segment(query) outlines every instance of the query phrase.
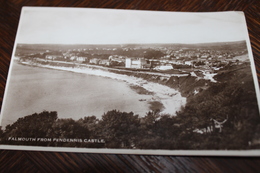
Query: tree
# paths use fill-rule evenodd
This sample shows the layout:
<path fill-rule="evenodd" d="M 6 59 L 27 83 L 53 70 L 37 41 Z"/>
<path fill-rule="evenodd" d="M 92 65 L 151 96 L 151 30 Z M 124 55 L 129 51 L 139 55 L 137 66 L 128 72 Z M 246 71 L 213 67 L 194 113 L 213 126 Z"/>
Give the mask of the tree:
<path fill-rule="evenodd" d="M 39 114 L 35 113 L 31 115 L 20 118 L 14 123 L 13 124 L 6 127 L 6 129 L 5 134 L 9 136 L 14 136 L 31 137 L 46 137 L 47 132 L 51 129 L 54 122 L 56 121 L 57 117 L 57 112 L 52 112 L 44 111 L 40 113 Z"/>
<path fill-rule="evenodd" d="M 162 52 L 158 50 L 150 49 L 148 50 L 144 53 L 144 58 L 149 59 L 158 59 L 164 56 L 165 54 Z"/>
<path fill-rule="evenodd" d="M 96 118 L 96 116 L 92 116 L 88 117 L 85 117 L 78 120 L 77 123 L 84 128 L 88 130 L 90 134 L 89 138 L 97 138 L 97 139 L 99 138 L 99 134 L 97 133 L 101 130 L 98 127 L 99 119 Z"/>
<path fill-rule="evenodd" d="M 146 115 L 146 116 L 141 119 L 140 135 L 138 136 L 141 136 L 138 143 L 137 147 L 143 149 L 171 149 L 175 148 L 176 144 L 176 139 L 180 133 L 180 129 L 176 118 L 172 116 L 168 115 L 160 115 L 159 112 L 153 111 L 149 111 Z"/>
<path fill-rule="evenodd" d="M 88 128 L 81 125 L 81 124 L 74 120 L 70 118 L 71 119 L 60 119 L 55 122 L 52 127 L 53 130 L 48 134 L 49 137 L 62 138 L 89 138 L 89 132 Z"/>
<path fill-rule="evenodd" d="M 6 139 L 9 137 L 15 137 L 34 138 L 45 138 L 47 135 L 52 129 L 53 124 L 54 124 L 57 119 L 57 112 L 52 112 L 44 111 L 40 113 L 36 113 L 20 118 L 15 122 L 11 125 L 7 125 L 5 131 L 2 138 Z M 36 144 L 47 145 L 47 143 L 43 144 L 39 141 L 36 141 L 29 144 Z M 16 144 L 21 144 L 28 143 L 22 141 Z"/>
<path fill-rule="evenodd" d="M 181 144 L 180 147 L 186 145 L 186 148 L 190 147 L 190 149 L 245 149 L 250 147 L 249 144 L 253 137 L 253 135 L 257 126 L 260 122 L 255 90 L 250 70 L 250 68 L 241 69 L 237 67 L 230 67 L 230 69 L 226 68 L 216 76 L 217 82 L 208 86 L 208 88 L 189 98 L 185 107 L 177 113 L 177 117 L 181 118 L 181 127 L 184 132 L 180 135 L 178 144 Z M 209 120 L 211 119 L 217 120 L 219 122 L 224 122 L 222 130 L 215 130 L 210 133 L 198 134 L 191 131 L 197 129 L 207 128 L 212 125 L 214 130 L 216 126 Z M 193 143 L 190 144 L 191 139 Z M 201 138 L 203 135 L 203 141 Z"/>
<path fill-rule="evenodd" d="M 106 143 L 106 147 L 111 148 L 121 148 L 119 147 L 126 148 L 130 148 L 134 147 L 136 142 L 139 131 L 140 122 L 139 121 L 138 115 L 134 115 L 133 112 L 128 113 L 115 110 L 111 110 L 113 111 L 109 111 L 102 116 L 102 119 L 99 124 L 99 128 L 102 128 L 101 136 L 105 139 Z"/>

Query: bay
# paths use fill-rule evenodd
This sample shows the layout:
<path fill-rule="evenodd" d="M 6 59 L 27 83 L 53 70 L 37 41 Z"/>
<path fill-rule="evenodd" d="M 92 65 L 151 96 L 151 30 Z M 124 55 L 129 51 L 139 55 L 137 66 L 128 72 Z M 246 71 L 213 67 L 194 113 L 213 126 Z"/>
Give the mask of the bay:
<path fill-rule="evenodd" d="M 4 97 L 4 103 L 1 114 L 2 118 L 1 124 L 3 127 L 16 121 L 18 118 L 35 113 L 39 113 L 45 110 L 48 111 L 58 111 L 58 118 L 72 118 L 76 120 L 85 116 L 89 116 L 94 115 L 99 118 L 107 111 L 115 109 L 128 112 L 132 111 L 136 114 L 143 116 L 149 111 L 149 106 L 147 102 L 140 102 L 139 99 L 151 99 L 152 95 L 142 95 L 138 94 L 130 88 L 128 84 L 122 81 L 112 79 L 98 76 L 76 73 L 65 71 L 42 68 L 22 65 L 14 61 L 12 65 L 11 75 L 8 83 L 8 87 Z"/>

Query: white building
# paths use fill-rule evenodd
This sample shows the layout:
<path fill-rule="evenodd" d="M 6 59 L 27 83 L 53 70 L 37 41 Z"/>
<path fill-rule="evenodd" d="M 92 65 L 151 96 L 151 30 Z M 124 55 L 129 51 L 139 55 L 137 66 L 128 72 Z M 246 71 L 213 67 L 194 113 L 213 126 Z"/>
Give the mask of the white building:
<path fill-rule="evenodd" d="M 147 65 L 147 63 L 145 59 L 141 58 L 135 59 L 135 60 L 131 58 L 126 58 L 125 61 L 125 67 L 128 68 L 138 68 L 136 69 L 145 68 Z"/>

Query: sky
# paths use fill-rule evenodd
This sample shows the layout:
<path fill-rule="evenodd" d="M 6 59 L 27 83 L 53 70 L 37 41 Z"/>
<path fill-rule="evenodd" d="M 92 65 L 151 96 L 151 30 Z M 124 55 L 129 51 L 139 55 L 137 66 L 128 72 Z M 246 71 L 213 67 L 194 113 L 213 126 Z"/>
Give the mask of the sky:
<path fill-rule="evenodd" d="M 95 9 L 91 8 L 62 8 L 40 7 L 24 7 L 21 14 L 16 43 L 39 44 L 113 44 L 146 43 L 196 43 L 219 42 L 225 42 L 246 40 L 247 36 L 247 27 L 246 29 L 244 14 L 240 12 L 190 13 L 178 12 L 164 12 L 129 10 Z"/>

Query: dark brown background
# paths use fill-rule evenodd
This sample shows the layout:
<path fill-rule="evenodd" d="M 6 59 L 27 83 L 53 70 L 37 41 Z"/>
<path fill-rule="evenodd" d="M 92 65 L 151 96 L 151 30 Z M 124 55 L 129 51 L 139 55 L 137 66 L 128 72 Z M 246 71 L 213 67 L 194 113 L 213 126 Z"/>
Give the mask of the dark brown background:
<path fill-rule="evenodd" d="M 247 157 L 216 157 L 160 156 L 126 155 L 104 154 L 71 153 L 18 151 L 14 151 L 0 150 L 0 172 L 260 172 L 260 157 L 251 158 Z M 257 69 L 258 80 L 260 77 L 260 0 L 165 0 L 71 0 L 0 0 L 0 92 L 0 105 L 2 102 L 8 70 L 21 9 L 22 6 L 44 6 L 67 7 L 111 8 L 116 9 L 154 10 L 159 11 L 174 11 L 197 12 L 222 11 L 244 11 L 246 18 L 254 57 Z"/>

